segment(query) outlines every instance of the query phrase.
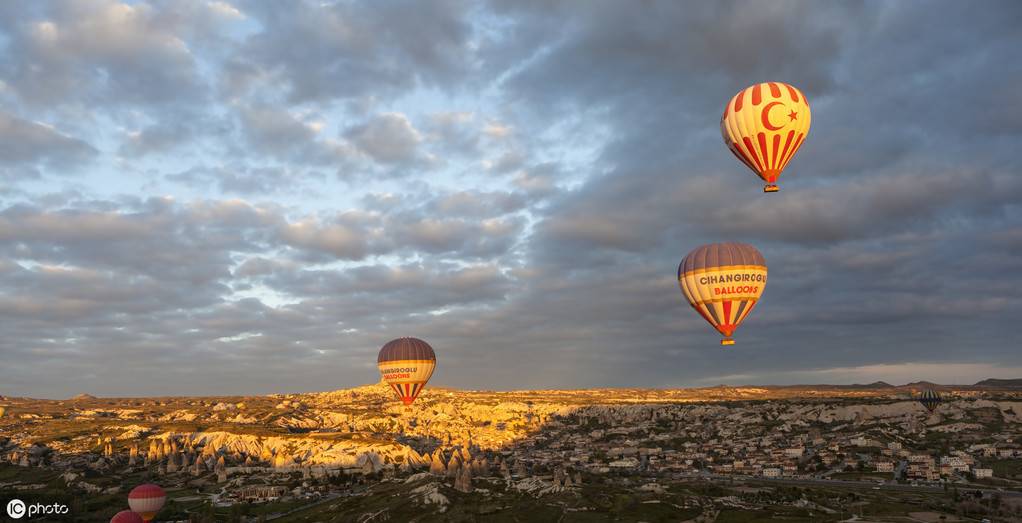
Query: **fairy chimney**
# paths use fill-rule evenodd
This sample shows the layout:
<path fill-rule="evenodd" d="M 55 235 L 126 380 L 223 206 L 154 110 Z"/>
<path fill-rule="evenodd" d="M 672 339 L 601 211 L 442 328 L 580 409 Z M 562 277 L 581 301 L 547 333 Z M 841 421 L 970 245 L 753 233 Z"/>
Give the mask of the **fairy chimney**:
<path fill-rule="evenodd" d="M 441 458 L 435 458 L 431 460 L 430 468 L 429 472 L 434 475 L 441 476 L 446 475 L 446 468 Z"/>
<path fill-rule="evenodd" d="M 459 459 L 456 456 L 452 457 L 447 466 L 447 478 L 457 478 L 461 471 L 462 465 Z"/>
<path fill-rule="evenodd" d="M 465 466 L 458 475 L 454 482 L 454 489 L 464 493 L 469 493 L 473 491 L 472 480 L 472 472 L 471 467 Z"/>

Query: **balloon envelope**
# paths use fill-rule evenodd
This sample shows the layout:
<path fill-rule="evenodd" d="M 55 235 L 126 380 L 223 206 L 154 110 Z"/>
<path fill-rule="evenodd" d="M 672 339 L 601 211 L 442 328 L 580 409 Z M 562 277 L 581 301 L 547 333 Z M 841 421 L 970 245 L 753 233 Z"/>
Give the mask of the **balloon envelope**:
<path fill-rule="evenodd" d="M 143 523 L 144 521 L 140 515 L 130 510 L 124 510 L 114 515 L 110 521 L 110 523 Z"/>
<path fill-rule="evenodd" d="M 160 487 L 154 484 L 144 484 L 136 487 L 129 493 L 129 507 L 140 516 L 145 521 L 151 521 L 163 506 L 166 499 L 165 491 Z"/>
<path fill-rule="evenodd" d="M 416 338 L 405 337 L 390 341 L 381 348 L 378 357 L 378 366 L 382 379 L 390 386 L 405 405 L 410 405 L 424 388 L 431 376 L 436 366 L 436 356 L 431 346 L 425 342 Z"/>
<path fill-rule="evenodd" d="M 755 306 L 763 292 L 767 279 L 767 266 L 761 253 L 753 246 L 742 243 L 714 243 L 700 246 L 691 251 L 681 262 L 678 269 L 679 286 L 692 307 L 708 322 L 724 336 L 723 345 L 733 344 L 730 337 Z"/>
<path fill-rule="evenodd" d="M 931 389 L 926 389 L 919 396 L 918 400 L 928 411 L 933 412 L 939 405 L 943 401 L 938 391 Z"/>
<path fill-rule="evenodd" d="M 800 90 L 788 84 L 779 82 L 767 82 L 751 86 L 737 93 L 726 105 L 721 120 L 721 132 L 726 145 L 737 158 L 768 184 L 764 188 L 764 192 L 776 192 L 775 182 L 801 146 L 808 132 L 811 122 L 810 108 L 804 95 Z"/>

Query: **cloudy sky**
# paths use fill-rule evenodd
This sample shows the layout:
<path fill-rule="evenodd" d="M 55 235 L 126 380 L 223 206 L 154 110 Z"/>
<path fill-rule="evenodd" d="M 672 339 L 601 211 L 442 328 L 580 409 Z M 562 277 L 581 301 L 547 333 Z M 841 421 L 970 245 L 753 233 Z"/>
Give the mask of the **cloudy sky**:
<path fill-rule="evenodd" d="M 441 358 L 434 385 L 493 389 L 892 381 L 974 382 L 985 377 L 1022 377 L 1022 70 L 1019 2 L 606 2 L 275 2 L 78 0 L 0 3 L 0 394 L 40 396 L 272 393 L 337 389 L 376 381 L 375 354 L 388 339 L 408 334 L 430 341 Z M 813 129 L 772 196 L 724 147 L 718 125 L 724 103 L 740 89 L 759 81 L 785 81 L 801 87 L 813 108 Z M 685 302 L 675 280 L 676 264 L 694 246 L 723 239 L 753 243 L 767 258 L 771 278 L 759 307 L 737 333 L 738 345 L 722 351 L 716 334 Z"/>

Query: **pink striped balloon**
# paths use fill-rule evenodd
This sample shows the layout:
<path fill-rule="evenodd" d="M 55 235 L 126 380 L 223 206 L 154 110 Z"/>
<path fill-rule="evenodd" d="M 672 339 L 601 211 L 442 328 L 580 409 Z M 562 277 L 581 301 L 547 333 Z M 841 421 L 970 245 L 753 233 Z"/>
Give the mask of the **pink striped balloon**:
<path fill-rule="evenodd" d="M 130 510 L 125 510 L 116 514 L 110 521 L 110 523 L 143 523 L 144 521 L 140 515 Z"/>
<path fill-rule="evenodd" d="M 155 516 L 163 506 L 166 500 L 166 493 L 162 488 L 154 484 L 144 484 L 134 488 L 129 495 L 129 505 L 132 511 L 136 513 L 146 522 L 153 520 Z"/>

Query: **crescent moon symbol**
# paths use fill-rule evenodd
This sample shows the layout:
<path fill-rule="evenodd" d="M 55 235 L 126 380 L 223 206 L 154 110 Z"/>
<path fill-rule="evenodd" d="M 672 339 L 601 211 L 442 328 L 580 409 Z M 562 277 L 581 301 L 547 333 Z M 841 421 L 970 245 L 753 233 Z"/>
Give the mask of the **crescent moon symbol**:
<path fill-rule="evenodd" d="M 762 110 L 761 115 L 761 124 L 768 130 L 775 131 L 780 129 L 785 126 L 773 126 L 770 121 L 769 116 L 770 111 L 773 106 L 778 105 L 784 105 L 780 102 L 774 101 L 765 105 Z"/>

